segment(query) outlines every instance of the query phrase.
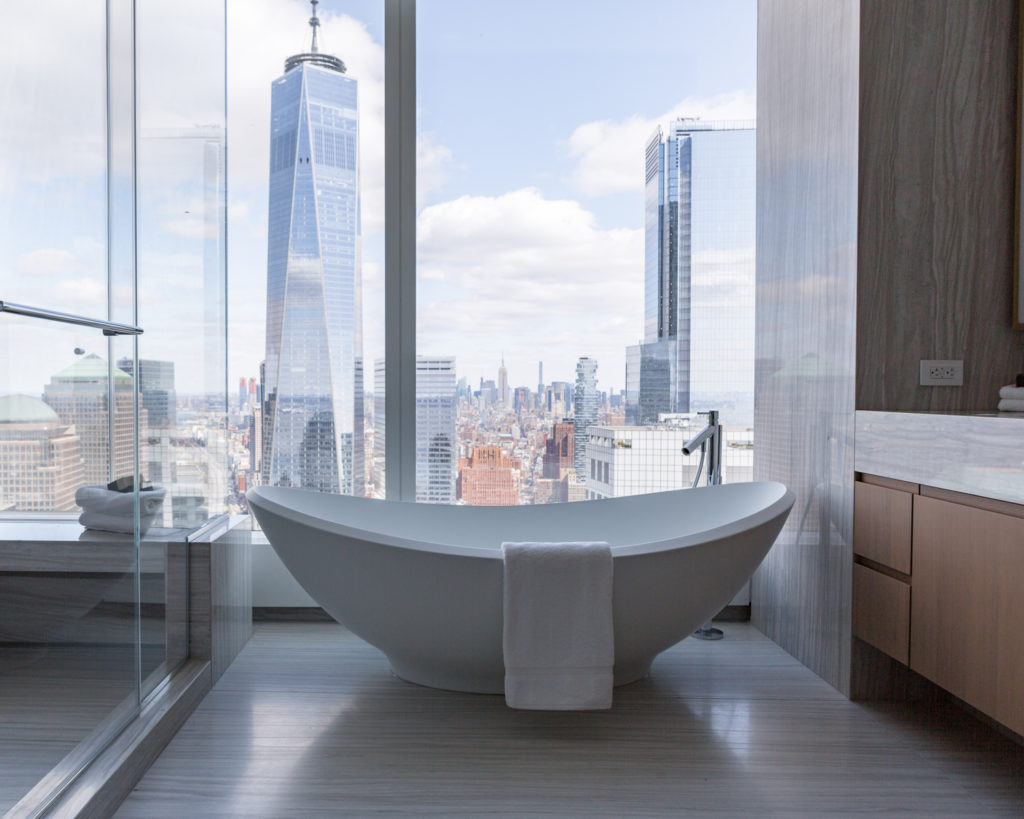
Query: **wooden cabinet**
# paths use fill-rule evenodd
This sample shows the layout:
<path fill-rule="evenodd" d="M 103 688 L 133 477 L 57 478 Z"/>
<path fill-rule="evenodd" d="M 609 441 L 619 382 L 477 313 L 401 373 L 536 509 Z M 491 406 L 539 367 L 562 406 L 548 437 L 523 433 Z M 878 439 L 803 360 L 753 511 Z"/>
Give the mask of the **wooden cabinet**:
<path fill-rule="evenodd" d="M 859 481 L 854 484 L 855 493 L 854 512 L 854 553 L 906 575 L 911 574 L 912 564 L 911 537 L 912 527 L 912 503 L 914 495 L 910 492 Z"/>
<path fill-rule="evenodd" d="M 868 475 L 855 484 L 852 634 L 904 664 L 1017 733 L 1024 734 L 1024 506 Z"/>
<path fill-rule="evenodd" d="M 914 496 L 910 667 L 1019 734 L 1024 732 L 1024 519 L 930 497 Z"/>
<path fill-rule="evenodd" d="M 905 665 L 910 663 L 910 638 L 911 592 L 909 583 L 856 563 L 853 567 L 853 635 L 872 645 Z"/>
<path fill-rule="evenodd" d="M 917 489 L 916 485 L 893 481 L 886 485 L 859 481 L 854 484 L 855 493 L 854 514 L 854 551 L 856 562 L 853 568 L 852 634 L 904 664 L 909 664 L 910 614 L 912 551 L 912 522 L 914 493 L 907 488 Z"/>

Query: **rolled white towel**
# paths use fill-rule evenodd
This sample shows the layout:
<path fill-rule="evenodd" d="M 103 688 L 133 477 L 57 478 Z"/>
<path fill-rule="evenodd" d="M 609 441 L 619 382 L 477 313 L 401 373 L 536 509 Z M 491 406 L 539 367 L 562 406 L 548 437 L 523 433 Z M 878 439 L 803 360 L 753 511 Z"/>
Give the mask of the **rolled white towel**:
<path fill-rule="evenodd" d="M 998 403 L 998 411 L 1005 412 L 1024 412 L 1024 399 L 1004 398 Z"/>
<path fill-rule="evenodd" d="M 999 392 L 1000 399 L 1007 399 L 1020 400 L 1024 401 L 1024 387 L 1017 387 L 1013 385 L 1002 386 Z"/>

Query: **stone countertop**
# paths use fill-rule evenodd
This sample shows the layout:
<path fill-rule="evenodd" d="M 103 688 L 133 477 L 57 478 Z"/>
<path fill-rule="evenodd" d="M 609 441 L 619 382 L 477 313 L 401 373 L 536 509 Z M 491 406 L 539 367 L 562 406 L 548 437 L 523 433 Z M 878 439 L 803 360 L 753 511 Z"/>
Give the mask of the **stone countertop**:
<path fill-rule="evenodd" d="M 133 573 L 135 569 L 134 535 L 87 530 L 79 524 L 76 515 L 68 517 L 0 517 L 0 571 Z M 166 559 L 166 545 L 187 543 L 188 529 L 163 529 L 152 527 L 141 540 L 140 558 L 142 572 L 162 572 Z"/>
<path fill-rule="evenodd" d="M 925 412 L 888 412 L 856 411 L 855 471 L 996 499 L 1024 504 L 1024 423 L 1024 413 L 976 412 L 945 413 Z"/>

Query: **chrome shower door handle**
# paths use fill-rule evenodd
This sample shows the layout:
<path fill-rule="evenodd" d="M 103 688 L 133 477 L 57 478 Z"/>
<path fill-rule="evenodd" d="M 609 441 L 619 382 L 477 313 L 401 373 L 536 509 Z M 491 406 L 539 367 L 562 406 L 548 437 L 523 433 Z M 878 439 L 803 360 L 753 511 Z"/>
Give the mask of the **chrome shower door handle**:
<path fill-rule="evenodd" d="M 142 328 L 135 325 L 114 322 L 86 317 L 9 302 L 0 300 L 0 311 L 13 314 L 88 327 L 102 330 L 104 336 L 139 335 L 144 332 Z"/>

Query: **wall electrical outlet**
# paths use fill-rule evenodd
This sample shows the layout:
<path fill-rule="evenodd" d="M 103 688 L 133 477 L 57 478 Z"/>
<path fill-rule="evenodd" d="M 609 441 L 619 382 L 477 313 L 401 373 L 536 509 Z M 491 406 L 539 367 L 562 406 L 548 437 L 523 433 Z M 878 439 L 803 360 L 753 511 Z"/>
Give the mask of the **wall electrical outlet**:
<path fill-rule="evenodd" d="M 920 360 L 920 386 L 963 386 L 963 360 Z"/>

